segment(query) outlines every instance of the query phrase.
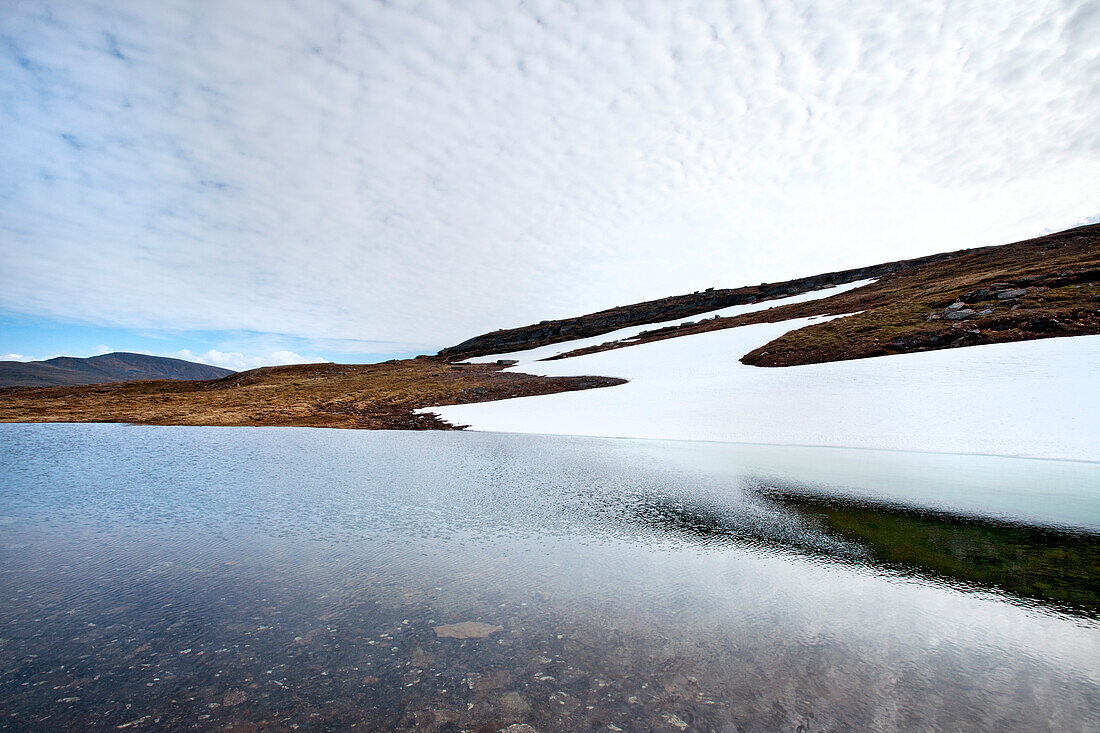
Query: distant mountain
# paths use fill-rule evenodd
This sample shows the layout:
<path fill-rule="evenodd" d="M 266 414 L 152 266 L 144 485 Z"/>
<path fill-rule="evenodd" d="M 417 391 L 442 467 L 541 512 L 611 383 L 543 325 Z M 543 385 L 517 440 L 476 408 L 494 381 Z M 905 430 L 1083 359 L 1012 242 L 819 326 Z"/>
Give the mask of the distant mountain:
<path fill-rule="evenodd" d="M 115 352 L 87 358 L 60 357 L 34 362 L 0 361 L 0 387 L 39 387 L 121 382 L 125 381 L 166 379 L 177 380 L 201 380 L 221 378 L 235 373 L 227 369 L 178 359 L 125 352 Z"/>

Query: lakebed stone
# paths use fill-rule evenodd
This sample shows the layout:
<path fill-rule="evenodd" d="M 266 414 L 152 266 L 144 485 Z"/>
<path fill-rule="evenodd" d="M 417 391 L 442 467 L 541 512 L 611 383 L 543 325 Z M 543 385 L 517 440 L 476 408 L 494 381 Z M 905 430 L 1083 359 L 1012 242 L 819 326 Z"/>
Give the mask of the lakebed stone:
<path fill-rule="evenodd" d="M 472 621 L 465 621 L 460 623 L 440 625 L 433 628 L 438 638 L 468 639 L 473 638 L 485 638 L 496 632 L 504 630 L 502 626 Z"/>

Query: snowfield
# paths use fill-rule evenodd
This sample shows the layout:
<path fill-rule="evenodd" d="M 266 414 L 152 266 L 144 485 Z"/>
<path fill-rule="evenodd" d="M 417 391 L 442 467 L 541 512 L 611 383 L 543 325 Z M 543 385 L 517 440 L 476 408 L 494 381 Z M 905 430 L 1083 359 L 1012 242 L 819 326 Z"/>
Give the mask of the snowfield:
<path fill-rule="evenodd" d="M 545 356 L 632 335 L 664 324 L 656 324 L 532 350 L 481 357 L 477 362 L 507 358 L 520 360 L 509 370 L 547 376 L 599 375 L 625 378 L 630 382 L 616 387 L 428 409 L 448 421 L 487 431 L 930 451 L 1100 461 L 1100 336 L 1043 339 L 793 367 L 765 368 L 742 365 L 741 356 L 789 331 L 824 320 L 820 318 L 742 326 L 548 362 L 536 361 Z M 824 297 L 864 282 L 797 296 L 801 300 Z M 793 298 L 736 308 L 773 307 L 797 300 Z"/>

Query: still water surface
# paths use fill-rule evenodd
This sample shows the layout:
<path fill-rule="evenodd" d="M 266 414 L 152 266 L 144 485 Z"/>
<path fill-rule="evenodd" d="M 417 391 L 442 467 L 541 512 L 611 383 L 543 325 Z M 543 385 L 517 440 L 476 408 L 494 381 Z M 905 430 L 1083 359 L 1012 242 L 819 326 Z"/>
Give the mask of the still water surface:
<path fill-rule="evenodd" d="M 1098 730 L 1100 723 L 1100 464 L 493 434 L 140 427 L 113 425 L 0 425 L 0 730 L 496 730 L 521 722 L 543 731 Z M 481 638 L 452 638 L 446 625 L 476 622 Z"/>

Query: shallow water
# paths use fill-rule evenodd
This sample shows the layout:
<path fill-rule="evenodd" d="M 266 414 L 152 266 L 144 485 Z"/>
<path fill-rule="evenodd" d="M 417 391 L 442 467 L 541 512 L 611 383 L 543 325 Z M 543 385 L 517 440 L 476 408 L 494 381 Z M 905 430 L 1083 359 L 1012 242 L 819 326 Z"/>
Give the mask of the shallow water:
<path fill-rule="evenodd" d="M 1100 485 L 1096 464 L 855 451 L 680 444 L 520 435 L 61 425 L 0 425 L 0 729 L 496 730 L 521 721 L 541 730 L 1095 730 L 1100 724 Z M 434 628 L 467 621 L 488 624 L 486 638 L 441 638 Z"/>

